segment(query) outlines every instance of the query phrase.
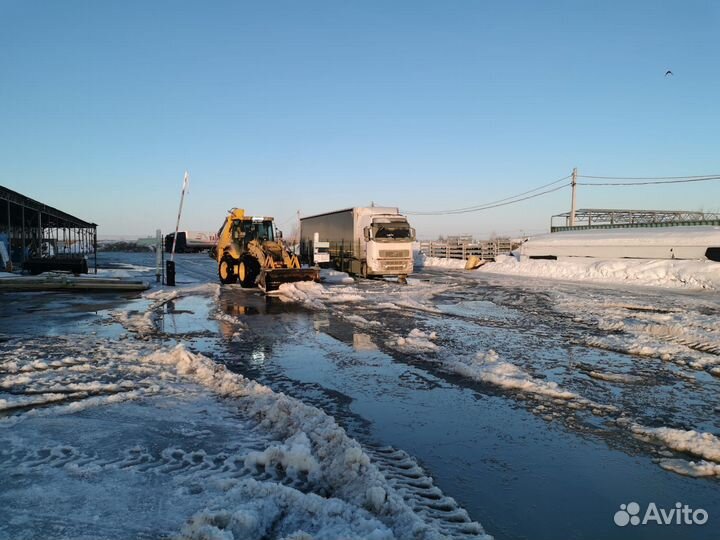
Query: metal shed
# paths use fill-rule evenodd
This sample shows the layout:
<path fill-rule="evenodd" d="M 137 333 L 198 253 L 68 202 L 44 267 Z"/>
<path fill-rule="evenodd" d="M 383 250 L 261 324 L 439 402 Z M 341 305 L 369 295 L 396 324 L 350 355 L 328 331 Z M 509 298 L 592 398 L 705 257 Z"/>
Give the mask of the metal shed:
<path fill-rule="evenodd" d="M 0 185 L 0 256 L 3 247 L 6 252 L 12 266 L 21 268 L 34 274 L 49 270 L 67 270 L 77 273 L 88 273 L 88 258 L 93 257 L 95 270 L 97 274 L 97 225 L 83 220 L 53 207 L 37 201 Z"/>

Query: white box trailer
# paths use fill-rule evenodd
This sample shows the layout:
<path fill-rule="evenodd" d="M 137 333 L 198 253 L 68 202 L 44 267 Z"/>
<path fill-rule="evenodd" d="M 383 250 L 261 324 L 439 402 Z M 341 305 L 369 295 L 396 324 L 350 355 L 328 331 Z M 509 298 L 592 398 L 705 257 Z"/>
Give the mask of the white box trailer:
<path fill-rule="evenodd" d="M 397 276 L 403 278 L 413 271 L 412 243 L 415 239 L 415 230 L 411 228 L 405 216 L 399 213 L 398 207 L 355 207 L 301 218 L 300 245 L 301 261 L 308 263 L 312 262 L 313 242 L 316 232 L 320 241 L 329 243 L 330 263 L 337 269 L 365 277 L 374 276 Z"/>

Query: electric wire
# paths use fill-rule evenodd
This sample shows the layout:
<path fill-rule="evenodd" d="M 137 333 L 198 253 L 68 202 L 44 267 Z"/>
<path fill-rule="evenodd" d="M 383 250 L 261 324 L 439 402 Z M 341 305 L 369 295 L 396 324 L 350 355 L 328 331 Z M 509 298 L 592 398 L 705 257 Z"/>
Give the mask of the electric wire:
<path fill-rule="evenodd" d="M 528 195 L 537 191 L 564 181 L 569 179 L 572 175 L 568 175 L 564 177 L 516 195 L 482 204 L 461 208 L 448 210 L 428 211 L 405 211 L 404 213 L 410 215 L 441 215 L 458 214 L 475 212 L 507 205 L 512 204 L 550 193 L 569 186 L 571 184 L 564 184 L 553 189 L 544 191 L 530 196 L 522 197 Z"/>
<path fill-rule="evenodd" d="M 608 180 L 671 180 L 690 179 L 713 178 L 720 177 L 720 174 L 691 175 L 681 176 L 667 176 L 649 177 L 651 176 L 643 177 L 617 176 L 603 176 L 581 175 L 577 174 L 577 178 L 601 179 Z"/>
<path fill-rule="evenodd" d="M 588 186 L 626 186 L 624 187 L 635 186 L 655 185 L 664 184 L 674 184 L 687 183 L 702 182 L 716 180 L 720 180 L 720 176 L 708 176 L 706 177 L 687 177 L 683 179 L 671 180 L 657 180 L 637 182 L 605 182 L 601 183 L 593 182 L 578 182 L 577 185 Z"/>

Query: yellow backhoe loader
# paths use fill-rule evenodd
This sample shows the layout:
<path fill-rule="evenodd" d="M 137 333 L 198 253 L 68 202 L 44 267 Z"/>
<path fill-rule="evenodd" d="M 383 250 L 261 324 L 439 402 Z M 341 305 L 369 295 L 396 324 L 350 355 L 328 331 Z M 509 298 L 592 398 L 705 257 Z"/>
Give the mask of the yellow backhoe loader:
<path fill-rule="evenodd" d="M 281 284 L 300 281 L 319 281 L 319 270 L 314 268 L 301 268 L 298 258 L 284 247 L 281 241 L 281 233 L 276 233 L 273 217 L 246 216 L 243 209 L 234 208 L 229 213 L 218 233 L 218 244 L 211 254 L 218 262 L 218 273 L 221 283 L 228 284 L 239 282 L 242 287 L 259 287 L 267 292 L 278 289 Z"/>

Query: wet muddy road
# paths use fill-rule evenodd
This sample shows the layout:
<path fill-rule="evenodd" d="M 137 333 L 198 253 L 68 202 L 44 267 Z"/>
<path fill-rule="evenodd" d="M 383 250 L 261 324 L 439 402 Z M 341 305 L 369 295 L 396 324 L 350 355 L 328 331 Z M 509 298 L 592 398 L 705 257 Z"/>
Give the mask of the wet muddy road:
<path fill-rule="evenodd" d="M 459 526 L 446 529 L 461 538 L 463 517 L 452 500 L 428 497 L 430 479 L 498 539 L 603 538 L 714 538 L 720 511 L 718 475 L 695 478 L 672 471 L 689 471 L 687 463 L 713 463 L 713 440 L 701 448 L 684 448 L 673 437 L 663 439 L 652 429 L 669 428 L 676 435 L 692 431 L 718 434 L 720 297 L 714 294 L 576 284 L 428 270 L 415 275 L 408 286 L 378 280 L 324 286 L 325 292 L 269 299 L 257 291 L 224 286 L 217 301 L 223 318 L 207 320 L 207 301 L 188 298 L 163 306 L 154 321 L 158 332 L 187 341 L 190 347 L 247 376 L 324 410 L 358 440 L 396 486 L 417 501 L 417 510 L 451 525 L 456 513 Z M 616 525 L 612 518 L 622 505 L 635 501 L 644 509 L 651 503 L 670 509 L 678 502 L 708 511 L 707 525 Z M 178 261 L 178 283 L 215 282 L 215 265 L 204 256 L 186 256 Z M 97 298 L 96 306 L 60 309 L 62 325 L 79 324 L 108 308 Z M 15 317 L 5 332 L 24 332 L 23 317 Z"/>
<path fill-rule="evenodd" d="M 633 432 L 631 425 L 719 434 L 720 382 L 716 370 L 720 341 L 720 297 L 716 294 L 562 283 L 500 276 L 426 271 L 416 275 L 407 288 L 389 282 L 359 281 L 350 287 L 326 285 L 339 294 L 357 293 L 362 299 L 311 306 L 265 298 L 257 292 L 228 288 L 219 297 L 222 309 L 248 326 L 215 354 L 234 369 L 327 411 L 369 448 L 391 446 L 413 455 L 442 488 L 498 538 L 555 538 L 560 531 L 568 538 L 714 538 L 712 516 L 720 516 L 720 493 L 717 477 L 691 478 L 663 469 L 661 463 L 700 462 L 699 456 L 680 451 Z M 457 374 L 447 363 L 494 349 L 502 361 L 520 367 L 530 380 L 553 383 L 580 398 L 568 401 Z M 654 525 L 620 528 L 612 521 L 616 510 L 632 501 L 671 509 L 677 501 L 709 512 L 709 525 Z M 434 334 L 435 350 L 396 345 L 397 336 L 407 336 L 415 329 Z"/>

